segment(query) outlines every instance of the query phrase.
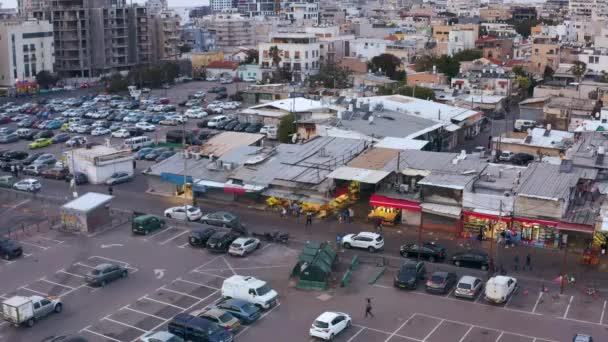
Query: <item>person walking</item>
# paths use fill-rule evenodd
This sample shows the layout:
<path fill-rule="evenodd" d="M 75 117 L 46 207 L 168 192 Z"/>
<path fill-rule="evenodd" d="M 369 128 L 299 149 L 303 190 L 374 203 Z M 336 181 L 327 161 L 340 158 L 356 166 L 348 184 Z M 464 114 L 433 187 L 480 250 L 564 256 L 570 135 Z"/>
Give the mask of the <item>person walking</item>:
<path fill-rule="evenodd" d="M 301 212 L 301 211 L 300 207 L 296 204 L 294 210 L 296 218 L 296 222 L 299 223 L 299 219 Z"/>
<path fill-rule="evenodd" d="M 287 212 L 285 207 L 282 207 L 280 213 L 281 218 L 285 218 Z"/>
<path fill-rule="evenodd" d="M 312 224 L 312 212 L 308 211 L 306 214 L 306 221 L 305 226 L 313 225 Z"/>
<path fill-rule="evenodd" d="M 514 270 L 517 271 L 519 267 L 519 257 L 520 256 L 516 255 L 514 257 Z"/>
<path fill-rule="evenodd" d="M 375 224 L 376 222 L 376 228 L 375 226 L 377 233 L 382 233 L 382 219 L 380 218 L 376 218 Z"/>
<path fill-rule="evenodd" d="M 373 318 L 374 316 L 372 312 L 371 298 L 366 298 L 365 315 L 366 319 L 369 315 L 370 316 Z"/>
<path fill-rule="evenodd" d="M 352 223 L 354 220 L 354 211 L 351 206 L 350 208 L 349 206 L 348 211 L 348 223 Z"/>
<path fill-rule="evenodd" d="M 113 189 L 111 185 L 108 187 L 108 193 L 111 197 L 113 194 Z"/>
<path fill-rule="evenodd" d="M 529 253 L 528 253 L 526 257 L 525 264 L 525 269 L 529 269 L 527 270 L 532 271 L 531 264 L 531 257 Z"/>

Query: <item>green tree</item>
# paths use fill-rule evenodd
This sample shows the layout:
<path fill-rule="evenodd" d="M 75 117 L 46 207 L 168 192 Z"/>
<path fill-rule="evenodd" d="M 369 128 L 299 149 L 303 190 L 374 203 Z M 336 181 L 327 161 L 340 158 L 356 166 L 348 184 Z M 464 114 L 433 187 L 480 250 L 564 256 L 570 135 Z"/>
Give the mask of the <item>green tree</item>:
<path fill-rule="evenodd" d="M 579 99 L 580 97 L 580 88 L 581 90 L 580 84 L 583 78 L 587 72 L 587 64 L 581 61 L 574 61 L 570 69 L 569 70 L 575 77 L 577 81 L 578 85 L 577 87 L 579 92 Z"/>
<path fill-rule="evenodd" d="M 181 54 L 189 53 L 192 49 L 190 45 L 188 44 L 184 44 L 179 47 L 180 53 Z"/>
<path fill-rule="evenodd" d="M 476 60 L 484 56 L 482 50 L 478 49 L 467 49 L 459 52 L 453 55 L 453 57 L 455 60 L 460 62 L 465 61 L 471 61 Z"/>
<path fill-rule="evenodd" d="M 246 57 L 242 64 L 257 64 L 259 60 L 259 51 L 256 49 L 250 49 L 246 51 L 247 56 Z"/>
<path fill-rule="evenodd" d="M 129 83 L 128 79 L 120 74 L 116 73 L 111 75 L 107 82 L 106 89 L 107 91 L 111 93 L 115 93 L 125 91 L 127 90 Z"/>
<path fill-rule="evenodd" d="M 527 94 L 528 94 L 532 85 L 531 79 L 529 77 L 525 76 L 518 75 L 517 77 L 516 75 L 516 80 L 520 89 Z"/>
<path fill-rule="evenodd" d="M 272 61 L 272 65 L 278 68 L 278 66 L 282 59 L 280 55 L 280 49 L 276 46 L 272 46 L 269 50 L 269 55 Z"/>
<path fill-rule="evenodd" d="M 54 74 L 47 70 L 42 70 L 36 74 L 36 80 L 39 86 L 44 89 L 48 89 L 56 84 L 59 80 L 59 79 L 58 75 Z"/>
<path fill-rule="evenodd" d="M 435 57 L 430 55 L 422 55 L 424 56 L 419 56 L 415 59 L 414 64 L 414 68 L 417 72 L 430 71 L 431 71 L 433 67 L 435 64 Z"/>
<path fill-rule="evenodd" d="M 351 85 L 352 72 L 350 69 L 336 65 L 335 63 L 325 63 L 321 65 L 318 73 L 309 77 L 309 81 L 311 88 L 317 85 L 321 85 L 326 88 L 333 88 L 342 89 L 349 88 Z"/>
<path fill-rule="evenodd" d="M 402 64 L 399 58 L 391 54 L 384 53 L 371 59 L 373 60 L 368 65 L 371 70 L 375 72 L 380 70 L 385 73 L 387 77 L 394 80 L 397 72 L 397 68 Z"/>
<path fill-rule="evenodd" d="M 401 95 L 413 97 L 421 99 L 435 101 L 435 93 L 432 89 L 424 87 L 416 86 L 413 87 L 409 86 L 404 86 L 397 89 L 397 93 Z"/>
<path fill-rule="evenodd" d="M 277 139 L 283 143 L 287 143 L 291 141 L 291 137 L 295 132 L 295 116 L 293 113 L 289 113 L 289 114 L 283 117 L 279 123 L 277 130 Z"/>
<path fill-rule="evenodd" d="M 527 76 L 527 73 L 524 68 L 520 65 L 517 65 L 512 68 L 512 72 L 517 76 Z"/>
<path fill-rule="evenodd" d="M 455 77 L 458 73 L 460 69 L 460 62 L 454 59 L 453 57 L 445 55 L 441 55 L 436 61 L 437 69 L 448 77 L 451 78 Z"/>
<path fill-rule="evenodd" d="M 376 92 L 377 95 L 383 96 L 387 95 L 391 95 L 395 94 L 395 93 L 394 89 L 390 87 L 380 86 L 379 86 L 377 91 Z"/>

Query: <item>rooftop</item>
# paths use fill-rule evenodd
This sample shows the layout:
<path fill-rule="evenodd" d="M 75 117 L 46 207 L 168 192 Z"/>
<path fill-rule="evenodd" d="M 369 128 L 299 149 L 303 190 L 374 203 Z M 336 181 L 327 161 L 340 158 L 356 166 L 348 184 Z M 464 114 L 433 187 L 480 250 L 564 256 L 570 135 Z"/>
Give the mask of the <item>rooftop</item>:
<path fill-rule="evenodd" d="M 516 190 L 517 196 L 521 196 L 538 198 L 552 200 L 556 201 L 562 199 L 566 199 L 572 189 L 577 183 L 580 177 L 579 170 L 572 170 L 569 172 L 560 172 L 561 166 L 551 164 L 535 162 L 529 165 L 527 169 L 523 172 L 519 185 Z"/>
<path fill-rule="evenodd" d="M 517 134 L 519 135 L 511 134 L 504 135 L 501 137 L 494 137 L 493 141 L 500 141 L 504 143 L 527 145 L 531 146 L 549 148 L 564 149 L 570 145 L 574 138 L 574 133 L 557 130 L 548 130 L 544 128 L 533 128 L 529 134 Z"/>
<path fill-rule="evenodd" d="M 63 205 L 62 208 L 75 210 L 83 212 L 87 212 L 94 209 L 106 204 L 114 197 L 112 196 L 93 192 L 89 192 Z"/>
<path fill-rule="evenodd" d="M 429 142 L 425 140 L 419 140 L 407 138 L 385 137 L 375 144 L 375 148 L 382 148 L 391 149 L 406 150 L 411 149 L 416 150 L 420 150 L 424 148 Z"/>
<path fill-rule="evenodd" d="M 417 183 L 423 185 L 439 187 L 448 188 L 458 190 L 464 190 L 465 188 L 477 175 L 476 173 L 470 174 L 465 174 L 437 172 L 432 172 L 431 174 L 425 177 Z"/>
<path fill-rule="evenodd" d="M 411 113 L 411 114 L 387 109 L 380 111 L 373 112 L 373 122 L 370 123 L 368 114 L 361 112 L 346 112 L 342 115 L 342 119 L 338 121 L 337 127 L 359 132 L 369 136 L 382 137 L 414 138 L 429 131 L 440 128 L 442 124 Z"/>
<path fill-rule="evenodd" d="M 266 136 L 262 134 L 258 134 L 238 132 L 223 132 L 214 136 L 205 142 L 200 149 L 200 154 L 203 156 L 210 156 L 221 157 L 226 153 L 241 146 L 249 146 L 255 144 Z"/>
<path fill-rule="evenodd" d="M 213 61 L 206 66 L 207 69 L 228 69 L 235 70 L 239 67 L 236 64 L 229 61 Z"/>
<path fill-rule="evenodd" d="M 600 148 L 603 148 L 604 153 L 608 152 L 608 135 L 603 132 L 599 132 L 590 132 L 580 133 L 579 139 L 577 141 L 567 152 L 567 158 L 571 159 L 574 166 L 580 167 L 602 169 L 608 168 L 608 158 L 602 157 L 599 156 Z"/>
<path fill-rule="evenodd" d="M 545 103 L 546 108 L 547 107 L 562 108 L 566 107 L 567 108 L 575 109 L 584 110 L 591 112 L 594 108 L 596 102 L 588 100 L 575 98 L 559 97 L 553 97 L 548 99 Z"/>
<path fill-rule="evenodd" d="M 488 162 L 478 159 L 461 159 L 460 155 L 456 153 L 448 153 L 412 150 L 411 150 L 401 152 L 399 170 L 406 175 L 421 175 L 425 176 L 433 172 L 431 171 L 460 173 L 465 172 L 471 172 L 480 173 L 486 166 Z"/>
<path fill-rule="evenodd" d="M 349 167 L 365 169 L 372 170 L 379 170 L 394 171 L 396 167 L 396 160 L 398 157 L 398 151 L 391 149 L 375 148 L 366 151 L 353 159 L 347 164 Z"/>
<path fill-rule="evenodd" d="M 301 97 L 291 98 L 279 100 L 258 105 L 252 106 L 242 112 L 246 113 L 250 110 L 262 110 L 266 109 L 273 110 L 279 110 L 285 112 L 308 112 L 315 109 L 320 109 L 324 107 L 321 102 Z"/>

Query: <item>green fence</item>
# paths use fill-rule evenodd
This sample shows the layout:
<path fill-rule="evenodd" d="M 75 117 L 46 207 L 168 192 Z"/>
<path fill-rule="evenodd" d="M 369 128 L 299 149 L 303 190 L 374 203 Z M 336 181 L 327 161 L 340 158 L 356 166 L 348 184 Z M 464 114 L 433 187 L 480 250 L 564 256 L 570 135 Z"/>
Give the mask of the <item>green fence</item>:
<path fill-rule="evenodd" d="M 356 269 L 360 263 L 359 256 L 357 255 L 356 254 L 353 258 L 349 268 L 352 271 Z"/>
<path fill-rule="evenodd" d="M 387 266 L 382 266 L 372 277 L 368 282 L 368 284 L 373 284 L 384 274 L 387 269 Z"/>
<path fill-rule="evenodd" d="M 343 287 L 345 287 L 348 283 L 352 277 L 352 273 L 350 269 L 344 273 L 344 274 L 340 282 L 340 286 Z"/>
<path fill-rule="evenodd" d="M 322 282 L 306 280 L 299 280 L 297 284 L 297 288 L 303 289 L 318 290 L 327 290 L 328 285 L 326 282 Z"/>

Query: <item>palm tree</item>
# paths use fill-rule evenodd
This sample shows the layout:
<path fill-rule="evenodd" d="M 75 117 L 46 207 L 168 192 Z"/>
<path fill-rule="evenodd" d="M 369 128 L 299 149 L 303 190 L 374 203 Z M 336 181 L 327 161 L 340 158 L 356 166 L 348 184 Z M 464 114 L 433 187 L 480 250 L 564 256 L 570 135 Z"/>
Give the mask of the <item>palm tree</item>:
<path fill-rule="evenodd" d="M 281 52 L 278 46 L 271 46 L 269 50 L 269 55 L 272 61 L 272 65 L 273 65 L 275 69 L 274 71 L 275 77 L 274 75 L 275 80 L 278 77 L 279 73 L 279 63 L 280 63 L 282 59 L 280 55 Z"/>
<path fill-rule="evenodd" d="M 582 79 L 586 73 L 587 71 L 587 64 L 581 61 L 574 61 L 572 66 L 569 70 L 575 77 L 578 83 L 579 97 L 580 99 L 580 84 Z"/>

